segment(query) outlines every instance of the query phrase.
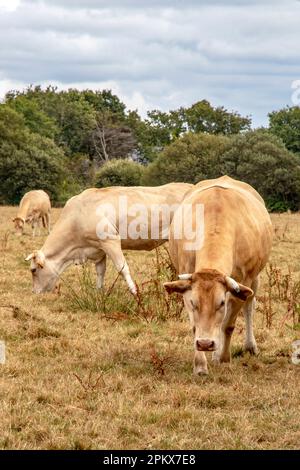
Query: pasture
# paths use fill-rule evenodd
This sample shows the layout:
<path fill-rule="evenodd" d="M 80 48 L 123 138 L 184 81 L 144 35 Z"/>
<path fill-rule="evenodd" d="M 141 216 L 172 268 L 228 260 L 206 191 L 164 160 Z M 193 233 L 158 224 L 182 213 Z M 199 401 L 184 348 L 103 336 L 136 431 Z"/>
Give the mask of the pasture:
<path fill-rule="evenodd" d="M 0 449 L 294 449 L 300 446 L 300 366 L 291 363 L 292 342 L 300 337 L 300 214 L 272 215 L 276 233 L 270 264 L 263 274 L 255 319 L 255 332 L 260 354 L 256 358 L 243 353 L 244 321 L 240 316 L 232 341 L 232 365 L 213 366 L 210 362 L 208 376 L 195 378 L 192 374 L 193 342 L 187 315 L 181 311 L 181 298 L 169 299 L 160 286 L 172 275 L 166 251 L 162 248 L 157 252 L 127 252 L 126 257 L 140 289 L 139 303 L 131 297 L 122 278 L 118 280 L 110 262 L 106 279 L 107 297 L 94 291 L 95 275 L 93 268 L 72 267 L 64 273 L 59 292 L 37 296 L 31 293 L 31 275 L 24 257 L 42 245 L 45 235 L 31 239 L 31 230 L 27 225 L 25 236 L 16 238 L 11 220 L 16 213 L 16 207 L 0 207 L 0 339 L 6 342 L 6 364 L 0 366 Z M 60 209 L 53 209 L 52 220 L 56 221 Z"/>

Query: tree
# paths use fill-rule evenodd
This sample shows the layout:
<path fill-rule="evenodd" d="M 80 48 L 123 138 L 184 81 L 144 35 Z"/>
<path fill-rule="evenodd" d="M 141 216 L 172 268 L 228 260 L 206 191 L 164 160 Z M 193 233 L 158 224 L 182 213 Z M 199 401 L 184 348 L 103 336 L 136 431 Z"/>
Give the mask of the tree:
<path fill-rule="evenodd" d="M 129 160 L 113 160 L 104 164 L 98 172 L 96 173 L 95 182 L 96 187 L 119 186 L 136 186 L 140 185 L 141 178 L 143 171 L 144 167 L 140 164 Z"/>
<path fill-rule="evenodd" d="M 176 139 L 188 132 L 199 133 L 222 134 L 229 135 L 247 130 L 250 126 L 250 119 L 228 111 L 222 107 L 214 107 L 206 100 L 200 101 L 187 108 L 183 107 L 167 112 L 157 110 L 149 111 L 146 119 L 142 119 L 136 111 L 128 111 L 124 103 L 109 90 L 82 90 L 70 89 L 66 91 L 59 91 L 56 87 L 50 86 L 43 90 L 40 86 L 31 86 L 21 92 L 12 91 L 6 94 L 5 102 L 24 116 L 25 123 L 31 131 L 53 139 L 69 158 L 78 161 L 77 154 L 87 157 L 81 159 L 86 167 L 90 165 L 97 167 L 104 161 L 111 159 L 132 157 L 144 164 L 153 161 L 162 150 Z"/>
<path fill-rule="evenodd" d="M 269 128 L 271 132 L 282 139 L 288 150 L 300 154 L 300 106 L 290 107 L 289 106 L 283 109 L 269 113 Z"/>
<path fill-rule="evenodd" d="M 147 114 L 148 118 L 146 121 L 156 132 L 157 145 L 162 147 L 170 143 L 175 139 L 187 131 L 187 128 L 185 120 L 183 116 L 183 108 L 179 108 L 181 109 L 168 112 L 164 112 L 157 110 L 149 111 Z"/>
<path fill-rule="evenodd" d="M 244 135 L 235 136 L 232 140 L 230 148 L 225 151 L 220 160 L 220 172 L 244 181 L 252 185 L 261 194 L 270 210 L 280 211 L 289 209 L 294 210 L 299 210 L 300 206 L 300 163 L 298 158 L 292 153 L 287 150 L 281 140 L 265 130 L 257 130 L 248 132 Z"/>
<path fill-rule="evenodd" d="M 219 172 L 217 165 L 220 157 L 230 145 L 230 138 L 220 135 L 198 134 L 188 133 L 175 141 L 164 149 L 154 162 L 147 166 L 142 180 L 143 184 L 154 185 L 159 185 L 174 181 L 181 181 L 195 184 L 201 180 L 218 176 Z"/>
<path fill-rule="evenodd" d="M 215 178 L 226 174 L 232 177 L 249 183 L 261 194 L 270 210 L 282 211 L 287 209 L 300 210 L 300 163 L 298 157 L 287 150 L 281 140 L 265 130 L 257 130 L 234 136 L 200 134 L 187 134 L 175 141 L 163 150 L 156 160 L 146 168 L 142 180 L 143 184 L 157 185 L 173 181 L 182 181 L 192 183 L 205 179 Z"/>
<path fill-rule="evenodd" d="M 136 140 L 136 159 L 144 164 L 152 161 L 156 158 L 158 153 L 170 142 L 167 129 L 160 128 L 154 125 L 148 120 L 144 120 L 138 115 L 137 111 L 129 111 L 126 118 L 126 123 L 130 129 L 131 129 Z"/>
<path fill-rule="evenodd" d="M 54 120 L 41 110 L 37 102 L 30 100 L 27 96 L 21 95 L 17 99 L 13 99 L 8 102 L 12 109 L 15 109 L 18 113 L 22 115 L 24 119 L 24 123 L 28 128 L 31 132 L 39 134 L 50 139 L 54 139 L 58 132 L 58 128 Z"/>
<path fill-rule="evenodd" d="M 167 113 L 155 110 L 148 113 L 148 123 L 160 131 L 162 144 L 167 144 L 187 132 L 231 135 L 239 133 L 250 129 L 251 121 L 249 117 L 243 117 L 235 112 L 229 112 L 223 107 L 218 107 L 214 108 L 208 101 L 202 100 L 187 108 L 182 107 L 177 110 L 171 111 Z"/>
<path fill-rule="evenodd" d="M 39 85 L 34 87 L 28 87 L 24 92 L 10 92 L 6 94 L 5 102 L 19 112 L 24 107 L 23 103 L 27 102 L 27 109 L 29 103 L 32 108 L 38 110 L 42 115 L 47 116 L 56 127 L 54 138 L 57 145 L 63 147 L 64 152 L 71 157 L 74 153 L 83 152 L 87 152 L 88 144 L 88 136 L 95 125 L 95 120 L 96 112 L 80 91 L 71 89 L 67 91 L 58 92 L 57 88 L 49 86 L 43 91 Z M 35 122 L 35 128 L 29 126 L 31 131 L 36 132 L 43 135 L 38 126 L 38 122 Z"/>
<path fill-rule="evenodd" d="M 142 119 L 136 111 L 128 111 L 124 103 L 109 90 L 74 90 L 60 91 L 51 86 L 43 90 L 39 85 L 20 92 L 14 91 L 7 93 L 4 104 L 0 104 L 0 197 L 2 202 L 17 202 L 24 192 L 37 186 L 48 190 L 56 201 L 62 201 L 84 187 L 93 184 L 96 171 L 103 165 L 97 173 L 97 184 L 139 184 L 141 179 L 144 184 L 157 185 L 172 181 L 196 182 L 226 174 L 249 182 L 261 193 L 271 210 L 298 209 L 300 205 L 299 158 L 287 150 L 284 145 L 295 153 L 300 153 L 300 107 L 288 107 L 270 114 L 270 132 L 265 130 L 249 131 L 251 122 L 249 117 L 243 117 L 222 107 L 214 107 L 205 100 L 167 112 L 157 110 L 149 111 L 146 119 Z M 143 163 L 150 163 L 146 168 L 128 161 L 128 157 Z M 124 162 L 115 162 L 123 158 Z M 107 164 L 112 159 L 112 165 Z"/>
<path fill-rule="evenodd" d="M 125 112 L 126 108 L 125 104 L 120 101 L 120 99 L 109 90 L 105 89 L 106 90 L 95 90 L 97 91 L 89 90 L 84 90 L 80 92 L 83 97 L 93 108 L 97 112 L 108 111 L 118 117 L 118 120 L 126 120 L 126 114 Z"/>
<path fill-rule="evenodd" d="M 95 121 L 95 126 L 92 130 L 90 135 L 91 149 L 90 154 L 93 160 L 98 165 L 109 160 L 129 157 L 133 154 L 137 147 L 135 138 L 130 128 L 119 121 L 116 116 L 107 111 L 101 111 L 103 112 L 98 112 Z"/>
<path fill-rule="evenodd" d="M 86 154 L 86 159 L 98 163 L 113 158 L 125 158 L 137 149 L 134 135 L 127 123 L 126 108 L 119 98 L 109 90 L 95 91 L 70 89 L 66 91 L 58 91 L 56 87 L 49 86 L 44 90 L 39 86 L 31 86 L 22 92 L 14 91 L 7 93 L 5 100 L 7 104 L 23 114 L 26 122 L 31 131 L 54 138 L 57 145 L 63 148 L 65 154 L 71 158 L 78 155 Z M 47 128 L 48 134 L 42 131 Z"/>
<path fill-rule="evenodd" d="M 180 112 L 182 116 L 182 119 L 188 131 L 197 132 L 206 132 L 212 134 L 219 134 L 230 135 L 239 133 L 250 129 L 251 121 L 250 117 L 243 117 L 235 112 L 229 112 L 223 107 L 218 107 L 214 108 L 208 101 L 203 100 L 194 104 L 189 108 L 181 108 Z"/>
<path fill-rule="evenodd" d="M 24 117 L 6 105 L 0 105 L 0 199 L 2 203 L 17 204 L 25 192 L 34 189 L 43 189 L 48 192 L 54 202 L 59 201 L 61 185 L 65 177 L 64 168 L 64 154 L 54 143 L 51 139 L 30 132 L 25 123 Z"/>

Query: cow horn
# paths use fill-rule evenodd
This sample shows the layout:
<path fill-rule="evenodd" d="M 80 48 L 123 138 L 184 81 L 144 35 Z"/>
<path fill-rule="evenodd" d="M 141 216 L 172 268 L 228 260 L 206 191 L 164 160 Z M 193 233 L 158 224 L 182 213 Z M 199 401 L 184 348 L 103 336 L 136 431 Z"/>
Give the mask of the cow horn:
<path fill-rule="evenodd" d="M 185 274 L 179 274 L 178 277 L 180 280 L 190 280 L 192 278 L 192 274 L 188 273 L 183 273 Z"/>
<path fill-rule="evenodd" d="M 232 278 L 228 276 L 226 276 L 225 279 L 227 283 L 232 289 L 238 293 L 240 292 L 240 288 L 238 283 Z"/>
<path fill-rule="evenodd" d="M 25 261 L 29 261 L 35 257 L 35 255 L 36 254 L 32 253 L 26 257 L 25 260 Z"/>

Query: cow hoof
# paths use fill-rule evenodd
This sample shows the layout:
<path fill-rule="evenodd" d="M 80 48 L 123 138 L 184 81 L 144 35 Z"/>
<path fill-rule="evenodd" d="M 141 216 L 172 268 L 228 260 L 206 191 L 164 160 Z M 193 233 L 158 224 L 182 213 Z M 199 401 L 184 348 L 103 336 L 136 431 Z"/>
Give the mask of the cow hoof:
<path fill-rule="evenodd" d="M 252 355 L 257 355 L 259 351 L 258 350 L 257 346 L 254 342 L 254 344 L 245 344 L 244 348 L 245 352 L 249 352 Z"/>
<path fill-rule="evenodd" d="M 198 367 L 193 369 L 195 370 L 193 371 L 194 375 L 199 376 L 201 376 L 208 375 L 208 371 L 207 367 Z"/>
<path fill-rule="evenodd" d="M 219 365 L 220 363 L 220 357 L 219 353 L 215 352 L 213 352 L 212 357 L 212 363 L 216 365 Z"/>
<path fill-rule="evenodd" d="M 231 362 L 231 358 L 230 355 L 223 355 L 225 356 L 220 356 L 219 359 L 219 363 L 229 363 Z"/>

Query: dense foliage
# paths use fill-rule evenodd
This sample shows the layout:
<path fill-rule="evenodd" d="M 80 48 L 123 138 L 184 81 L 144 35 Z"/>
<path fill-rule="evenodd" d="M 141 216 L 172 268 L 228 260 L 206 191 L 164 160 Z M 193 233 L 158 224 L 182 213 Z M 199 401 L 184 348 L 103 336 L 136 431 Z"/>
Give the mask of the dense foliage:
<path fill-rule="evenodd" d="M 33 189 L 43 189 L 47 191 L 54 202 L 58 202 L 60 198 L 60 192 L 62 189 L 65 176 L 64 154 L 60 148 L 58 148 L 52 140 L 39 134 L 30 132 L 28 128 L 24 125 L 23 117 L 15 111 L 6 106 L 0 106 L 0 202 L 16 204 L 26 191 Z"/>
<path fill-rule="evenodd" d="M 121 100 L 109 90 L 94 91 L 70 89 L 66 91 L 59 91 L 54 87 L 42 88 L 38 86 L 28 88 L 22 92 L 10 91 L 0 106 L 0 203 L 18 203 L 25 191 L 36 188 L 45 189 L 51 196 L 53 202 L 61 204 L 74 194 L 89 186 L 126 185 L 157 185 L 172 181 L 196 182 L 225 174 L 247 181 L 260 191 L 271 210 L 299 209 L 300 203 L 299 167 L 300 149 L 300 107 L 286 108 L 269 114 L 270 124 L 267 130 L 250 131 L 251 121 L 249 117 L 243 117 L 222 107 L 213 107 L 206 99 L 188 106 L 166 112 L 155 110 L 149 111 L 145 120 L 134 110 L 128 110 Z"/>
<path fill-rule="evenodd" d="M 142 182 L 149 185 L 163 184 L 172 181 L 182 181 L 195 183 L 205 178 L 216 178 L 225 174 L 249 183 L 260 192 L 271 210 L 283 211 L 288 209 L 297 210 L 300 206 L 300 161 L 298 157 L 287 150 L 281 140 L 264 130 L 258 130 L 228 137 L 219 135 L 197 134 L 188 134 L 178 139 L 164 149 L 154 162 L 147 166 Z"/>
<path fill-rule="evenodd" d="M 281 110 L 269 113 L 270 131 L 282 139 L 288 150 L 300 154 L 300 109 L 299 105 L 294 107 L 287 107 Z"/>
<path fill-rule="evenodd" d="M 155 161 L 148 165 L 143 176 L 143 183 L 149 185 L 161 185 L 170 181 L 196 183 L 203 179 L 213 178 L 220 172 L 216 166 L 220 157 L 230 145 L 230 139 L 224 135 L 197 134 L 189 133 L 180 138 L 176 139 L 173 143 L 166 147 L 155 160 Z"/>
<path fill-rule="evenodd" d="M 219 174 L 226 174 L 249 183 L 259 192 L 264 199 L 269 209 L 274 211 L 297 210 L 300 208 L 300 160 L 296 155 L 288 151 L 281 140 L 272 135 L 268 131 L 259 130 L 252 131 L 244 135 L 233 136 L 231 145 L 223 155 L 220 161 Z"/>
<path fill-rule="evenodd" d="M 139 163 L 127 160 L 113 160 L 102 166 L 96 175 L 95 180 L 95 186 L 100 188 L 110 186 L 139 186 L 141 183 L 141 178 L 143 171 L 143 166 Z"/>

